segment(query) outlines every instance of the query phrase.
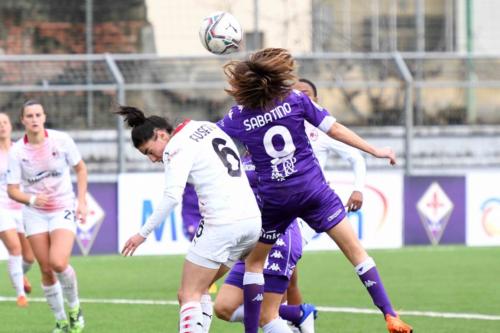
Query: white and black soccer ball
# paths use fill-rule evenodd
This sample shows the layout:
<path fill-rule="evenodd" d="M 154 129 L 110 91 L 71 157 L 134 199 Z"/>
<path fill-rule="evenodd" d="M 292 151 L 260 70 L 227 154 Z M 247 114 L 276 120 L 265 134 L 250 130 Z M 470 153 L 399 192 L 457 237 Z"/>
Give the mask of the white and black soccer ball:
<path fill-rule="evenodd" d="M 201 42 L 206 49 L 212 53 L 219 55 L 232 53 L 238 51 L 240 43 L 242 39 L 242 29 L 240 24 L 234 16 L 226 12 L 216 12 L 204 18 L 200 27 L 199 34 Z"/>

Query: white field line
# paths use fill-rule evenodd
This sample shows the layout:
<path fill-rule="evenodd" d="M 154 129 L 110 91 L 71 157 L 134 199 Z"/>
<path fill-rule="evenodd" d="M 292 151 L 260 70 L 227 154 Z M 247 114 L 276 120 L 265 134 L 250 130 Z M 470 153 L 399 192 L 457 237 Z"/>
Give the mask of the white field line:
<path fill-rule="evenodd" d="M 458 319 L 481 320 L 500 321 L 500 315 L 494 315 L 471 313 L 453 313 L 443 312 L 421 311 L 398 311 L 398 314 L 405 316 L 434 317 L 437 318 Z M 83 303 L 104 304 L 118 304 L 141 305 L 178 305 L 177 301 L 161 300 L 131 299 L 105 299 L 83 298 L 79 300 Z M 343 307 L 334 307 L 318 306 L 317 309 L 321 312 L 343 313 L 364 314 L 373 314 L 380 315 L 380 311 L 374 309 Z M 17 298 L 0 296 L 0 302 L 15 302 Z M 34 297 L 29 299 L 30 302 L 46 302 L 45 298 Z"/>

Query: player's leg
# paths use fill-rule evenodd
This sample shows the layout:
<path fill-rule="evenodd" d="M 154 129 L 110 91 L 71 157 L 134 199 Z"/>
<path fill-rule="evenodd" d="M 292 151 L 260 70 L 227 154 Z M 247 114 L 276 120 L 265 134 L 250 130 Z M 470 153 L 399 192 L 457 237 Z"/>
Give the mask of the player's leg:
<path fill-rule="evenodd" d="M 264 333 L 292 333 L 292 331 L 285 321 L 279 315 L 279 310 L 282 300 L 284 292 L 282 293 L 265 292 L 261 310 L 260 324 Z M 266 286 L 268 282 L 267 280 L 268 276 L 266 276 Z"/>
<path fill-rule="evenodd" d="M 339 223 L 326 232 L 333 239 L 350 262 L 355 266 L 355 270 L 371 297 L 374 303 L 381 311 L 386 319 L 389 332 L 405 333 L 413 331 L 411 327 L 400 320 L 393 308 L 380 277 L 374 261 L 365 251 L 346 217 Z"/>
<path fill-rule="evenodd" d="M 64 302 L 62 288 L 53 271 L 50 265 L 49 254 L 50 243 L 49 232 L 43 232 L 30 235 L 28 238 L 41 272 L 42 284 L 42 288 L 48 304 L 52 311 L 56 320 L 56 329 L 58 329 L 62 332 L 69 329 L 69 325 L 67 319 L 64 309 Z"/>
<path fill-rule="evenodd" d="M 245 271 L 243 279 L 243 290 L 244 300 L 243 304 L 244 308 L 244 317 L 245 333 L 257 333 L 259 326 L 259 318 L 261 311 L 261 305 L 263 300 L 264 288 L 264 283 L 263 268 L 268 254 L 272 247 L 272 244 L 263 243 L 259 241 L 245 260 Z"/>
<path fill-rule="evenodd" d="M 217 279 L 219 275 L 225 272 L 220 270 L 221 265 L 208 259 L 197 256 L 193 252 L 189 252 L 184 263 L 181 284 L 178 293 L 178 299 L 181 307 L 180 310 L 179 333 L 186 333 L 188 332 L 199 333 L 207 332 L 204 329 L 204 323 L 203 312 L 201 302 L 202 296 L 205 295 L 211 283 Z"/>
<path fill-rule="evenodd" d="M 290 282 L 286 293 L 287 297 L 287 304 L 292 305 L 299 305 L 303 303 L 303 299 L 302 295 L 298 286 L 298 266 L 296 266 L 292 275 L 290 279 Z"/>
<path fill-rule="evenodd" d="M 241 274 L 241 286 L 239 287 L 235 286 L 234 284 L 230 284 L 226 282 L 222 285 L 216 297 L 214 305 L 214 311 L 216 316 L 220 319 L 225 321 L 234 322 L 239 322 L 243 323 L 243 291 L 242 287 L 243 274 Z M 229 277 L 230 279 L 231 272 Z"/>
<path fill-rule="evenodd" d="M 8 272 L 13 286 L 16 292 L 17 298 L 17 302 L 18 306 L 22 307 L 26 307 L 28 304 L 25 293 L 23 283 L 22 254 L 21 256 L 22 250 L 21 245 L 16 228 L 4 230 L 0 232 L 0 238 L 4 244 L 9 254 L 8 263 Z"/>
<path fill-rule="evenodd" d="M 66 210 L 52 215 L 50 226 L 50 239 L 51 243 L 50 250 L 50 264 L 51 268 L 56 274 L 58 280 L 62 288 L 64 297 L 68 303 L 69 309 L 69 318 L 71 331 L 75 333 L 81 332 L 85 326 L 85 322 L 81 308 L 79 298 L 77 276 L 75 270 L 69 263 L 75 239 L 75 231 L 74 216 L 71 210 Z"/>
<path fill-rule="evenodd" d="M 31 285 L 26 275 L 31 268 L 34 261 L 34 255 L 28 240 L 25 235 L 23 224 L 21 219 L 17 229 L 19 239 L 21 244 L 22 252 L 22 261 L 23 277 L 23 281 L 24 291 L 29 294 L 32 289 Z"/>

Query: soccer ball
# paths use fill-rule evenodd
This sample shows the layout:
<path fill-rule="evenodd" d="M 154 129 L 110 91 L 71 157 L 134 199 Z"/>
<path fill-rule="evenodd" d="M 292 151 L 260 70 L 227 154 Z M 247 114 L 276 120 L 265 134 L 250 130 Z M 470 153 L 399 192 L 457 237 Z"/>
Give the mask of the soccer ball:
<path fill-rule="evenodd" d="M 200 27 L 199 34 L 201 42 L 206 49 L 212 53 L 220 55 L 232 53 L 238 51 L 242 36 L 242 29 L 239 23 L 234 16 L 226 12 L 216 12 L 204 18 Z"/>

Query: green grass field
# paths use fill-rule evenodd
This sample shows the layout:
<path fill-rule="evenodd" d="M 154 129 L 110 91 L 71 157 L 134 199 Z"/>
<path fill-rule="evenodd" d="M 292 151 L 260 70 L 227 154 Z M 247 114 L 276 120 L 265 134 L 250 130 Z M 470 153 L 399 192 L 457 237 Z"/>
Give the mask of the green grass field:
<path fill-rule="evenodd" d="M 429 311 L 443 313 L 469 313 L 495 315 L 497 320 L 461 319 L 408 315 L 402 317 L 413 326 L 416 332 L 435 333 L 454 332 L 500 332 L 500 248 L 430 247 L 412 247 L 399 250 L 385 250 L 369 251 L 375 259 L 395 308 L 404 311 Z M 95 257 L 75 257 L 72 262 L 78 273 L 81 297 L 85 299 L 116 299 L 175 300 L 183 257 L 178 256 L 122 258 L 118 256 L 99 256 Z M 351 267 L 339 252 L 307 252 L 300 264 L 300 286 L 307 301 L 323 307 L 350 307 L 375 309 L 367 293 Z M 174 305 L 156 305 L 114 304 L 90 302 L 82 304 L 88 325 L 85 332 L 94 333 L 139 333 L 177 332 L 178 307 Z M 2 301 L 0 305 L 0 333 L 46 333 L 52 331 L 53 319 L 47 304 L 42 302 L 31 302 L 27 309 L 18 309 L 13 301 Z M 323 333 L 385 332 L 385 326 L 381 314 L 340 313 L 322 311 L 316 323 L 316 332 Z M 5 262 L 0 262 L 0 296 L 14 296 L 7 275 Z M 230 324 L 214 319 L 211 331 L 215 333 L 242 332 L 242 325 Z M 29 274 L 34 287 L 33 297 L 42 297 L 38 272 L 35 267 Z"/>

